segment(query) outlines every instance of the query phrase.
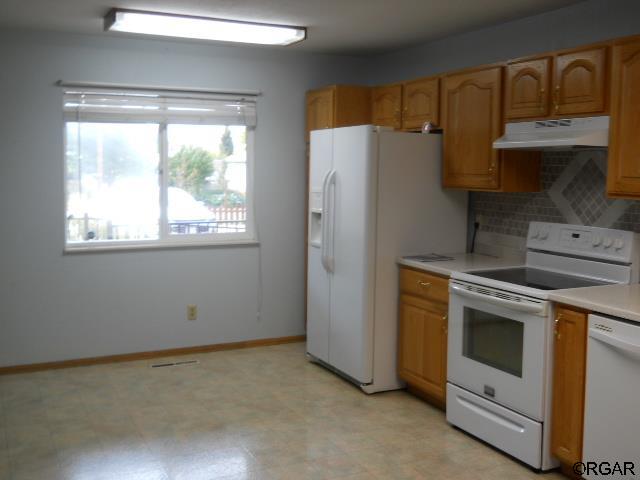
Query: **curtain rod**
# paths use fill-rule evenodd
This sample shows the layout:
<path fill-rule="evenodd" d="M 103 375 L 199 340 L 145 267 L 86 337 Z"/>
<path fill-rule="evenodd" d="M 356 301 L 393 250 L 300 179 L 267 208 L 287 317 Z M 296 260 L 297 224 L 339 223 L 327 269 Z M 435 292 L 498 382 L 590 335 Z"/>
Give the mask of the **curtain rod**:
<path fill-rule="evenodd" d="M 193 93 L 208 94 L 231 95 L 254 96 L 260 96 L 263 92 L 251 90 L 232 90 L 212 89 L 190 88 L 185 88 L 165 86 L 139 85 L 135 85 L 114 83 L 84 82 L 72 82 L 61 80 L 57 80 L 56 85 L 61 87 L 84 88 L 107 88 L 121 90 L 137 90 L 180 93 Z"/>

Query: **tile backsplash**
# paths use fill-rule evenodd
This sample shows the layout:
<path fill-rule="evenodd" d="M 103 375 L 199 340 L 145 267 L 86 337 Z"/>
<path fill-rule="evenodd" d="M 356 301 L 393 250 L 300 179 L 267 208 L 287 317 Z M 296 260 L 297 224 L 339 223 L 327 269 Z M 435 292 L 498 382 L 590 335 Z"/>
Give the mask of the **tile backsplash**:
<path fill-rule="evenodd" d="M 472 192 L 471 197 L 471 206 L 476 216 L 481 222 L 480 231 L 525 238 L 530 220 L 606 227 L 640 232 L 640 201 L 613 199 L 606 197 L 606 181 L 607 151 L 600 149 L 589 150 L 549 152 L 543 153 L 542 170 L 542 191 L 535 193 L 502 193 Z"/>

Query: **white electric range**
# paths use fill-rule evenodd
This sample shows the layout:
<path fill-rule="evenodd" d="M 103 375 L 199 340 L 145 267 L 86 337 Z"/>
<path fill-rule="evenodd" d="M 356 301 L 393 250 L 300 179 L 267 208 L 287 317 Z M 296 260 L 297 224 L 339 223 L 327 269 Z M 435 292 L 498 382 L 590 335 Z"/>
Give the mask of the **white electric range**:
<path fill-rule="evenodd" d="M 529 225 L 526 260 L 522 266 L 452 274 L 450 286 L 448 353 L 447 416 L 448 422 L 493 445 L 536 469 L 546 470 L 559 465 L 550 455 L 551 375 L 553 361 L 554 307 L 548 300 L 548 291 L 617 283 L 624 284 L 638 282 L 638 239 L 632 232 L 592 227 L 536 222 Z"/>

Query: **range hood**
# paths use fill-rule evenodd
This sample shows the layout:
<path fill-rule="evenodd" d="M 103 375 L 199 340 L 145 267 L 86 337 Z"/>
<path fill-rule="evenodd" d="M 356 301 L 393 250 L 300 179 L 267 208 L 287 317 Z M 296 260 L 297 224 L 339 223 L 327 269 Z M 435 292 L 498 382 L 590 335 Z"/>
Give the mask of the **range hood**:
<path fill-rule="evenodd" d="M 494 149 L 527 149 L 531 150 L 566 149 L 577 147 L 608 147 L 609 116 L 592 117 L 524 122 L 507 123 L 505 127 L 505 134 L 493 143 Z"/>

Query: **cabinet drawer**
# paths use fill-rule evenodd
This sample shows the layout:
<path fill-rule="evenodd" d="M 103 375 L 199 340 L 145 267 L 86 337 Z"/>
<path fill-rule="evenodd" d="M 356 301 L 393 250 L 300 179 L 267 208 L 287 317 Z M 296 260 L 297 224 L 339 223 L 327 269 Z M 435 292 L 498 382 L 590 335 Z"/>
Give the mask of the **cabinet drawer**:
<path fill-rule="evenodd" d="M 448 303 L 448 279 L 444 277 L 439 276 L 406 268 L 401 268 L 400 273 L 400 288 L 402 292 L 409 294 L 444 303 Z"/>

